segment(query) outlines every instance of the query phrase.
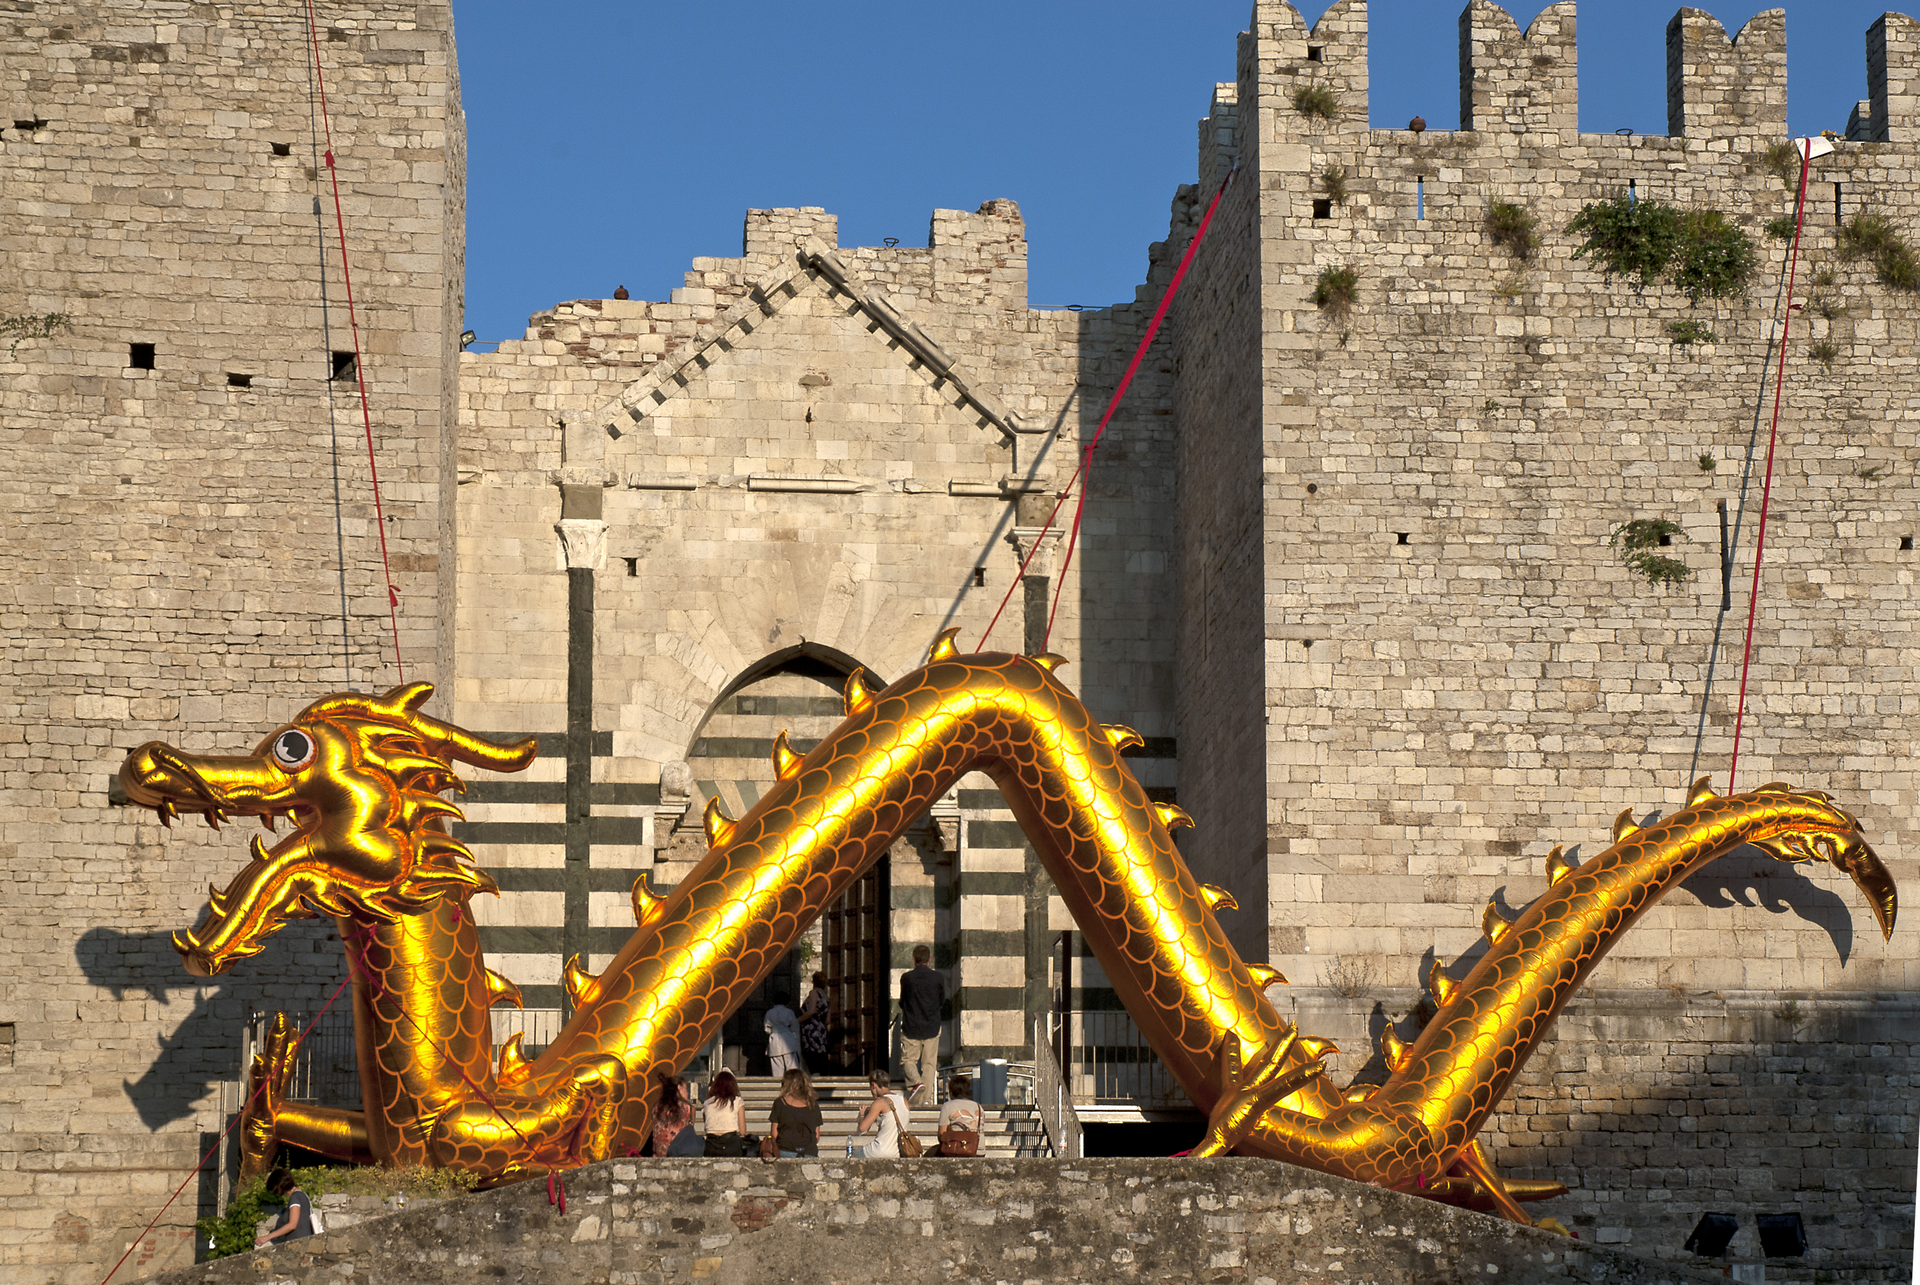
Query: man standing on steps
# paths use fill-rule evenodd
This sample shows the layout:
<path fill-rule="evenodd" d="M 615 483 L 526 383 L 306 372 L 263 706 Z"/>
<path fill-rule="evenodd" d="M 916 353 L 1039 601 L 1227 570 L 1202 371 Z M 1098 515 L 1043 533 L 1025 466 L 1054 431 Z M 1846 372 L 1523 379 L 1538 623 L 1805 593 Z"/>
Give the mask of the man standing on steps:
<path fill-rule="evenodd" d="M 932 1106 L 937 1098 L 939 1057 L 946 988 L 944 978 L 930 967 L 931 951 L 925 944 L 913 949 L 914 968 L 901 976 L 899 997 L 902 1021 L 902 1071 L 911 1095 L 909 1101 L 913 1106 Z"/>

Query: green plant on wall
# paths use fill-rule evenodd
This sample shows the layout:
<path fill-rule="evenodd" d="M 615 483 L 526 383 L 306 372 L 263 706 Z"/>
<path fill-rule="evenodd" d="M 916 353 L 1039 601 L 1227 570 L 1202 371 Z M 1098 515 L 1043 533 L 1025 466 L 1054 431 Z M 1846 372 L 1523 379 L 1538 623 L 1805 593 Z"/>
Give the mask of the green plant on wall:
<path fill-rule="evenodd" d="M 1698 343 L 1715 343 L 1715 336 L 1712 330 L 1702 323 L 1691 320 L 1677 320 L 1667 323 L 1666 330 L 1670 340 L 1675 346 L 1686 346 Z"/>
<path fill-rule="evenodd" d="M 1357 299 L 1357 271 L 1349 266 L 1323 269 L 1319 274 L 1312 297 L 1315 306 L 1336 320 L 1342 320 L 1350 313 Z"/>
<path fill-rule="evenodd" d="M 1685 211 L 1651 200 L 1637 200 L 1624 193 L 1586 206 L 1569 224 L 1567 230 L 1583 239 L 1571 257 L 1596 262 L 1609 279 L 1616 275 L 1634 277 L 1641 289 L 1664 277 L 1686 293 L 1694 304 L 1702 298 L 1726 298 L 1743 296 L 1759 263 L 1752 240 L 1719 210 L 1705 209 Z"/>
<path fill-rule="evenodd" d="M 1305 116 L 1331 120 L 1339 114 L 1338 98 L 1334 91 L 1325 85 L 1314 84 L 1297 87 L 1291 95 L 1291 101 L 1296 111 Z"/>
<path fill-rule="evenodd" d="M 22 314 L 0 318 L 0 335 L 10 339 L 9 355 L 16 351 L 22 341 L 34 338 L 49 338 L 70 328 L 72 317 L 59 311 L 40 314 Z"/>
<path fill-rule="evenodd" d="M 1341 165 L 1328 165 L 1321 175 L 1321 188 L 1331 200 L 1337 203 L 1344 202 L 1347 196 L 1348 173 Z"/>
<path fill-rule="evenodd" d="M 399 1196 L 427 1199 L 446 1199 L 472 1191 L 476 1181 L 475 1175 L 461 1170 L 414 1167 L 382 1168 L 370 1166 L 325 1165 L 291 1170 L 296 1185 L 316 1202 L 320 1196 L 338 1193 L 384 1199 Z M 252 1250 L 259 1222 L 285 1208 L 285 1201 L 266 1192 L 264 1178 L 255 1178 L 237 1189 L 222 1215 L 201 1217 L 196 1223 L 198 1233 L 212 1242 L 208 1258 L 220 1258 Z"/>
<path fill-rule="evenodd" d="M 1797 185 L 1799 155 L 1794 143 L 1784 140 L 1770 144 L 1760 156 L 1761 167 L 1791 189 Z"/>
<path fill-rule="evenodd" d="M 1678 524 L 1663 518 L 1640 518 L 1623 522 L 1614 528 L 1609 544 L 1621 552 L 1623 560 L 1631 571 L 1645 578 L 1655 587 L 1681 584 L 1695 574 L 1683 561 L 1657 552 L 1683 530 Z"/>
<path fill-rule="evenodd" d="M 1871 262 L 1880 281 L 1892 288 L 1903 291 L 1920 291 L 1920 261 L 1888 217 L 1863 209 L 1841 226 L 1836 239 L 1838 253 L 1849 262 L 1866 258 Z"/>
<path fill-rule="evenodd" d="M 1485 230 L 1489 238 L 1522 262 L 1528 261 L 1539 244 L 1537 229 L 1537 218 L 1518 204 L 1495 200 L 1490 203 L 1485 222 Z"/>

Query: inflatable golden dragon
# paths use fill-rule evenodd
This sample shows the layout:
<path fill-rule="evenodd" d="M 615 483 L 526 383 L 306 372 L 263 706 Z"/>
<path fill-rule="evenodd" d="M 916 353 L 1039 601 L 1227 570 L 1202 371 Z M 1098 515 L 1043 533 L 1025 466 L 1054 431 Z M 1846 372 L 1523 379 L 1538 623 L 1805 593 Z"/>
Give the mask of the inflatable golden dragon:
<path fill-rule="evenodd" d="M 511 1041 L 493 1063 L 488 1009 L 519 994 L 483 964 L 469 898 L 496 888 L 443 825 L 461 812 L 439 792 L 463 788 L 452 763 L 515 771 L 532 760 L 532 740 L 502 747 L 421 713 L 430 685 L 321 698 L 243 757 L 205 758 L 152 742 L 131 753 L 120 773 L 128 797 L 169 821 L 181 813 L 291 821 L 292 834 L 269 847 L 256 835 L 250 861 L 176 945 L 193 974 L 212 975 L 251 954 L 289 917 L 334 916 L 349 958 L 363 1109 L 351 1112 L 283 1100 L 295 1039 L 282 1014 L 254 1068 L 255 1091 L 242 1118 L 245 1171 L 260 1172 L 283 1140 L 342 1160 L 463 1168 L 492 1183 L 631 1152 L 648 1137 L 658 1069 L 684 1067 L 821 912 L 967 771 L 985 771 L 1000 787 L 1111 983 L 1162 1060 L 1211 1120 L 1199 1154 L 1259 1155 L 1526 1219 L 1515 1202 L 1565 1191 L 1556 1184 L 1503 1182 L 1474 1139 L 1570 995 L 1639 915 L 1691 872 L 1744 844 L 1786 861 L 1827 860 L 1860 885 L 1884 934 L 1894 926 L 1896 889 L 1853 819 L 1822 794 L 1777 784 L 1723 798 L 1697 783 L 1684 809 L 1645 829 L 1617 821 L 1611 847 L 1577 867 L 1549 857 L 1550 890 L 1510 923 L 1490 903 L 1484 922 L 1489 949 L 1461 981 L 1436 965 L 1428 982 L 1438 1010 L 1411 1045 L 1385 1032 L 1386 1082 L 1340 1092 L 1322 1074 L 1330 1044 L 1292 1030 L 1265 997 L 1278 973 L 1240 960 L 1215 921 L 1232 899 L 1192 878 L 1169 833 L 1189 821 L 1178 808 L 1150 801 L 1120 756 L 1137 734 L 1098 722 L 1052 673 L 1057 656 L 958 655 L 948 630 L 921 669 L 876 693 L 856 671 L 846 683 L 846 721 L 803 758 L 780 736 L 772 752 L 779 781 L 737 822 L 707 806 L 708 854 L 666 898 L 635 884 L 636 931 L 600 977 L 567 967 L 574 1019 L 532 1062 Z"/>

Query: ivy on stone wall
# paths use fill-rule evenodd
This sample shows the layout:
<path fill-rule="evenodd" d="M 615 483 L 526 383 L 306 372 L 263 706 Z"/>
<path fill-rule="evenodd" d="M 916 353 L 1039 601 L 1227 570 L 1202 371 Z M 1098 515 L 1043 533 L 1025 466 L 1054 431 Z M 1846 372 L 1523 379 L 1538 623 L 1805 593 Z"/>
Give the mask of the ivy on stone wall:
<path fill-rule="evenodd" d="M 1682 533 L 1680 525 L 1665 518 L 1639 518 L 1624 522 L 1615 527 L 1609 543 L 1622 552 L 1623 560 L 1634 573 L 1644 577 L 1653 586 L 1677 585 L 1692 577 L 1695 572 L 1683 562 L 1657 551 L 1671 542 L 1673 536 Z"/>

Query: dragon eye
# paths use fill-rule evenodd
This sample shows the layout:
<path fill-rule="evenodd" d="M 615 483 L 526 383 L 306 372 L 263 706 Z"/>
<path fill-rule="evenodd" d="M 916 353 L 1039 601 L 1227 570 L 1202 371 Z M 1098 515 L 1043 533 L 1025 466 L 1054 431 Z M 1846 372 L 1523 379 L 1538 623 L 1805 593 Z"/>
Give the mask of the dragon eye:
<path fill-rule="evenodd" d="M 314 758 L 315 748 L 313 740 L 304 732 L 289 729 L 274 739 L 271 752 L 276 763 L 283 768 L 291 771 L 305 767 Z"/>

